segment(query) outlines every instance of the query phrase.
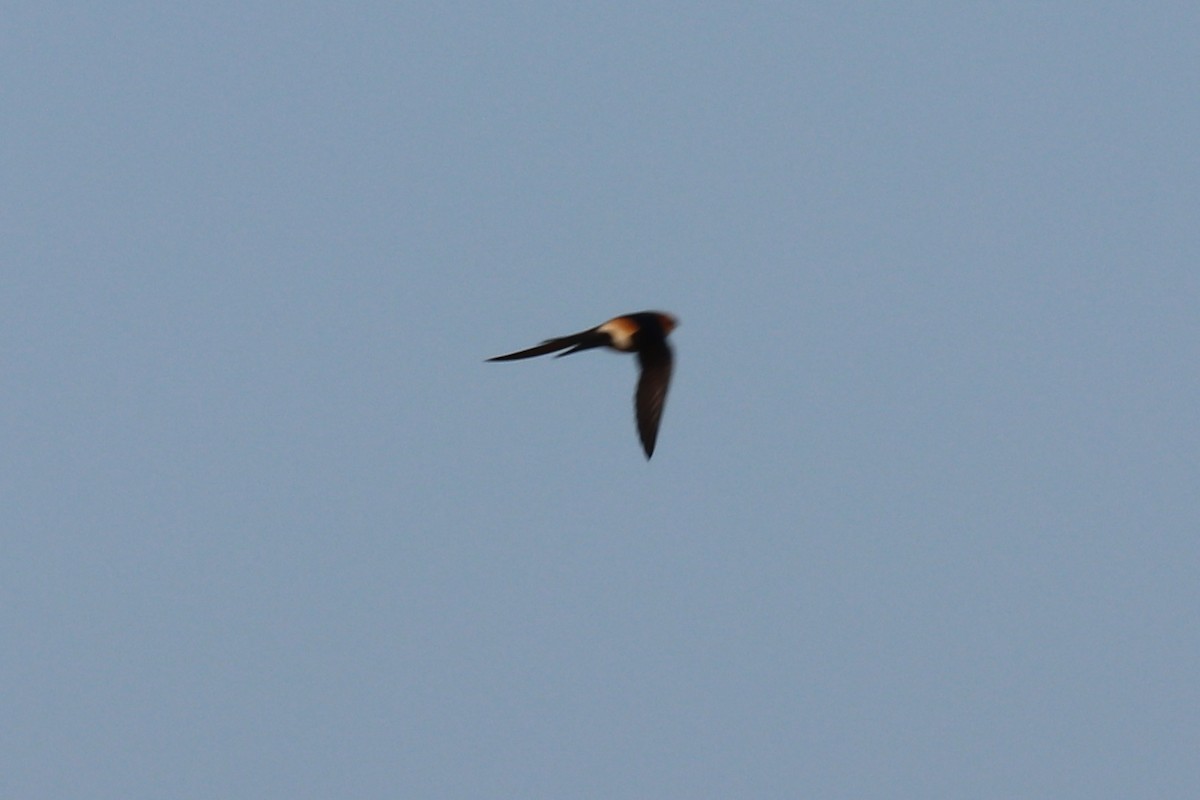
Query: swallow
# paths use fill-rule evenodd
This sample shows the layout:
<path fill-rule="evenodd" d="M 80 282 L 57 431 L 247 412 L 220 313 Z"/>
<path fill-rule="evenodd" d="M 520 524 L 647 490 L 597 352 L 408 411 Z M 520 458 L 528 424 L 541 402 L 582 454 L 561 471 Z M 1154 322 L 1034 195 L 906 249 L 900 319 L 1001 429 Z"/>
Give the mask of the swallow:
<path fill-rule="evenodd" d="M 558 357 L 598 347 L 605 347 L 621 352 L 636 353 L 640 367 L 640 374 L 634 398 L 638 434 L 647 459 L 653 454 L 672 371 L 673 355 L 666 338 L 680 324 L 672 315 L 655 310 L 617 316 L 593 328 L 577 333 L 545 340 L 539 345 L 521 351 L 486 359 L 490 362 L 518 360 L 553 353 Z"/>

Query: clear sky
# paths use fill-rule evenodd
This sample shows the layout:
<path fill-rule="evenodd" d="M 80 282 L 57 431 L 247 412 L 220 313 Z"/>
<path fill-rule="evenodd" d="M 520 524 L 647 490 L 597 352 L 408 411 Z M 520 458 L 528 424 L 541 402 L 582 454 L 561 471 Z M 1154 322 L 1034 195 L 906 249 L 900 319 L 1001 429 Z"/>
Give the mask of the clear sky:
<path fill-rule="evenodd" d="M 1200 795 L 1200 12 L 1196 3 L 45 3 L 10 5 L 0 23 L 0 522 L 0 795 L 13 800 L 211 798 L 1194 798 Z M 631 418 L 635 360 L 602 351 L 496 365 L 483 359 L 646 308 L 678 315 L 676 374 L 653 461 L 644 461 Z"/>

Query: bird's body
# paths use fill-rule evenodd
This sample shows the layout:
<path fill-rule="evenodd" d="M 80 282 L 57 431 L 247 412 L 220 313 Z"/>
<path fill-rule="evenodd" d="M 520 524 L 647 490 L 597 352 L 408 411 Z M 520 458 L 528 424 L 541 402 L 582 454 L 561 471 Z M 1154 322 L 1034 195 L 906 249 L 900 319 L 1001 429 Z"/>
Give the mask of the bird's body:
<path fill-rule="evenodd" d="M 492 358 L 487 361 L 505 361 L 529 358 L 556 352 L 557 357 L 584 350 L 601 347 L 637 354 L 641 371 L 635 396 L 635 407 L 639 436 L 648 460 L 653 453 L 671 375 L 673 358 L 666 338 L 678 324 L 676 318 L 663 312 L 645 311 L 616 317 L 594 328 L 566 336 L 549 339 L 532 348 Z"/>

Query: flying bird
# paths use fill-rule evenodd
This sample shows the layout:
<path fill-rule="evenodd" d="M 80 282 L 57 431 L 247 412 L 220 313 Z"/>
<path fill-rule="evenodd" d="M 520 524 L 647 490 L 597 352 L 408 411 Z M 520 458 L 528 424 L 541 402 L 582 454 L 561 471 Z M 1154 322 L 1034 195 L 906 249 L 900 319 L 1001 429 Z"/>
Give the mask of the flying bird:
<path fill-rule="evenodd" d="M 523 359 L 553 353 L 559 357 L 584 350 L 601 347 L 638 354 L 640 373 L 634 400 L 638 432 L 647 460 L 653 454 L 672 371 L 673 357 L 666 338 L 679 325 L 676 318 L 664 312 L 646 311 L 619 316 L 586 331 L 546 340 L 534 347 L 488 359 L 493 362 Z"/>

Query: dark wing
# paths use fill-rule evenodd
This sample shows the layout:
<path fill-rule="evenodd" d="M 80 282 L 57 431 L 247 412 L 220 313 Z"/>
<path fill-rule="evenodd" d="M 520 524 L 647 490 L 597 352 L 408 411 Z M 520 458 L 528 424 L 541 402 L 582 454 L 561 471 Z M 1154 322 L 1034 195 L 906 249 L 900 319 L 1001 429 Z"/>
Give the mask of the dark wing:
<path fill-rule="evenodd" d="M 661 346 L 645 349 L 639 352 L 638 356 L 641 367 L 641 372 L 635 396 L 635 406 L 638 431 L 647 459 L 652 456 L 672 372 L 672 354 L 670 348 L 663 342 Z"/>
<path fill-rule="evenodd" d="M 516 352 L 487 359 L 492 362 L 516 360 L 534 357 L 562 350 L 567 350 L 557 355 L 561 356 L 575 352 L 605 345 L 611 342 L 611 338 L 608 334 L 598 332 L 595 328 L 575 334 L 546 340 L 537 346 Z"/>
<path fill-rule="evenodd" d="M 487 359 L 487 361 L 508 361 L 534 357 L 565 349 L 574 343 L 571 337 L 549 339 L 534 347 L 520 351 Z"/>

